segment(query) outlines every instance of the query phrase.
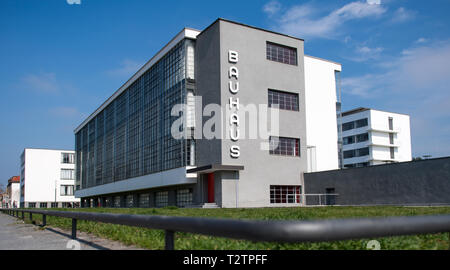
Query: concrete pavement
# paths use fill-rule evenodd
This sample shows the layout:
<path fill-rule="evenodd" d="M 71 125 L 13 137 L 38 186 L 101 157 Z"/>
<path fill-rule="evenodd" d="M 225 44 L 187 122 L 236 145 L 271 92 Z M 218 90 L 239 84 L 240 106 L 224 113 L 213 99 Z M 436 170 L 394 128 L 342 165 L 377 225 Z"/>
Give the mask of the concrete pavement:
<path fill-rule="evenodd" d="M 118 242 L 100 238 L 81 232 L 77 232 L 77 241 L 73 241 L 71 238 L 71 233 L 57 228 L 46 227 L 46 228 L 30 224 L 26 224 L 20 219 L 1 213 L 0 214 L 0 250 L 73 250 L 71 249 L 82 250 L 120 250 L 139 249 L 132 246 L 126 246 Z"/>

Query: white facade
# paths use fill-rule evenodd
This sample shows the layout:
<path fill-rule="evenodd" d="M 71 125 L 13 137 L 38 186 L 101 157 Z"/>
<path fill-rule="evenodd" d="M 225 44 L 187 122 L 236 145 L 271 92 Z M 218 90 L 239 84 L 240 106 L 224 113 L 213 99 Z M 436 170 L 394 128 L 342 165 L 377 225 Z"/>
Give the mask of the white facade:
<path fill-rule="evenodd" d="M 73 203 L 77 203 L 81 200 L 74 197 L 75 173 L 75 164 L 74 151 L 62 150 L 34 149 L 25 149 L 21 159 L 21 180 L 20 184 L 21 190 L 21 196 L 20 201 L 22 207 L 64 207 L 73 206 Z"/>
<path fill-rule="evenodd" d="M 397 162 L 412 161 L 410 127 L 410 118 L 408 115 L 363 108 L 353 110 L 343 113 L 343 135 L 344 167 L 359 167 Z"/>
<path fill-rule="evenodd" d="M 336 72 L 340 72 L 342 68 L 340 64 L 310 56 L 304 56 L 305 67 L 306 125 L 308 153 L 308 172 L 331 170 L 339 169 L 338 148 L 338 128 L 336 107 L 339 100 L 336 84 Z"/>
<path fill-rule="evenodd" d="M 13 182 L 8 185 L 8 196 L 9 194 L 8 203 L 8 207 L 12 208 L 16 208 L 19 207 L 20 203 L 20 183 L 17 183 Z"/>

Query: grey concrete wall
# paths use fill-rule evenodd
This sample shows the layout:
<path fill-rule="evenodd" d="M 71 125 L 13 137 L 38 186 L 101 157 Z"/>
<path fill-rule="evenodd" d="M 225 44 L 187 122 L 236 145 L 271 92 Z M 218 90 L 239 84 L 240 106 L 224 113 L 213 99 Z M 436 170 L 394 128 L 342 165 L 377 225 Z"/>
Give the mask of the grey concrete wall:
<path fill-rule="evenodd" d="M 300 138 L 300 157 L 291 157 L 270 155 L 268 150 L 262 150 L 261 143 L 269 139 L 243 137 L 243 132 L 248 135 L 249 122 L 242 117 L 240 127 L 241 137 L 236 143 L 225 137 L 229 131 L 224 128 L 229 125 L 229 121 L 224 114 L 222 119 L 224 140 L 218 141 L 199 141 L 197 149 L 197 160 L 199 166 L 218 162 L 227 165 L 244 165 L 245 169 L 239 172 L 239 178 L 238 182 L 226 175 L 218 176 L 215 181 L 222 181 L 215 191 L 221 190 L 221 194 L 216 194 L 216 202 L 222 207 L 236 207 L 236 197 L 238 197 L 238 207 L 253 207 L 270 206 L 270 185 L 301 185 L 301 174 L 307 169 L 306 142 L 305 94 L 304 73 L 304 54 L 303 41 L 282 35 L 222 20 L 219 20 L 200 34 L 197 40 L 197 95 L 203 95 L 204 106 L 206 101 L 213 101 L 225 108 L 229 107 L 229 97 L 239 98 L 240 110 L 249 105 L 268 104 L 268 89 L 298 93 L 300 112 L 279 110 L 280 120 L 279 124 L 280 130 L 279 136 L 296 138 Z M 267 41 L 297 48 L 297 66 L 275 62 L 266 59 L 266 45 Z M 229 91 L 229 83 L 228 71 L 231 66 L 236 66 L 239 70 L 240 91 L 234 95 Z M 233 64 L 228 61 L 228 50 L 238 51 L 239 55 L 239 60 L 237 64 Z M 231 158 L 230 153 L 230 148 L 233 144 L 239 146 L 241 154 L 239 158 Z"/>
<path fill-rule="evenodd" d="M 202 96 L 202 112 L 207 104 L 221 104 L 220 93 L 220 31 L 219 24 L 215 24 L 198 36 L 196 43 L 195 70 L 196 78 L 196 88 L 195 96 Z M 205 165 L 221 163 L 221 145 L 220 140 L 196 139 L 196 165 L 200 167 Z M 198 139 L 198 133 L 203 136 L 202 129 L 205 123 L 210 117 L 206 117 L 196 114 L 195 134 Z M 215 128 L 221 128 L 219 126 Z"/>
<path fill-rule="evenodd" d="M 416 161 L 374 166 L 363 168 L 359 168 L 312 173 L 305 174 L 304 177 L 306 194 L 311 194 L 326 193 L 326 188 L 334 188 L 336 193 L 340 195 L 335 198 L 337 205 L 450 205 L 450 157 L 448 158 L 432 159 L 420 161 Z M 311 197 L 307 196 L 306 204 L 310 205 L 317 204 L 317 197 Z"/>

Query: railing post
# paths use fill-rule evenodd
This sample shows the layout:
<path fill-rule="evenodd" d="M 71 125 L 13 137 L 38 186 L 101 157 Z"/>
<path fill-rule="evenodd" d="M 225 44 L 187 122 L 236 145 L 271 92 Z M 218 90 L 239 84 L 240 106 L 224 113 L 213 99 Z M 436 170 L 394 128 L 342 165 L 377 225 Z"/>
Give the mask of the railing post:
<path fill-rule="evenodd" d="M 43 213 L 42 218 L 43 218 L 42 227 L 45 227 L 46 225 L 46 215 L 44 214 Z"/>
<path fill-rule="evenodd" d="M 32 213 L 30 211 L 29 216 L 30 222 L 32 222 Z"/>
<path fill-rule="evenodd" d="M 21 216 L 24 221 L 24 211 L 22 211 L 22 215 Z"/>
<path fill-rule="evenodd" d="M 165 249 L 168 250 L 174 250 L 174 231 L 166 230 L 165 233 Z"/>
<path fill-rule="evenodd" d="M 77 219 L 74 219 L 73 217 L 72 222 L 72 239 L 76 239 L 77 225 Z"/>

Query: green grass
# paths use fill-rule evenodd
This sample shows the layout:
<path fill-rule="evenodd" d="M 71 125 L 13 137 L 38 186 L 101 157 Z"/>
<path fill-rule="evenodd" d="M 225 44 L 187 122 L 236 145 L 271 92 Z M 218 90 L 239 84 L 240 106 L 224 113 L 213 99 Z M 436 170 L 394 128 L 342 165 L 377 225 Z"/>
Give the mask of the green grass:
<path fill-rule="evenodd" d="M 120 208 L 103 208 L 64 210 L 68 211 L 81 211 L 103 213 L 120 213 L 144 215 L 190 216 L 197 217 L 267 220 L 303 220 L 364 217 L 408 216 L 425 215 L 450 214 L 450 207 L 396 207 L 384 206 L 382 207 L 356 207 L 276 208 L 234 209 L 190 209 L 164 208 L 156 209 L 134 208 L 130 209 Z M 375 239 L 365 239 L 330 242 L 286 244 L 282 243 L 254 242 L 176 232 L 175 249 L 197 250 L 233 250 L 237 249 L 252 250 L 285 250 L 289 249 L 300 250 L 337 250 L 366 250 L 367 242 Z M 78 220 L 77 229 L 101 237 L 119 241 L 125 244 L 150 249 L 164 249 L 164 231 L 117 225 L 107 224 Z M 400 250 L 409 249 L 446 250 L 450 248 L 449 233 L 432 234 L 392 237 L 374 238 L 380 242 L 382 250 Z M 71 219 L 47 216 L 47 225 L 71 230 Z M 41 222 L 42 216 L 33 213 L 33 220 Z"/>

